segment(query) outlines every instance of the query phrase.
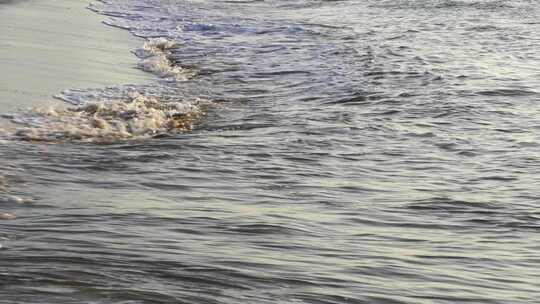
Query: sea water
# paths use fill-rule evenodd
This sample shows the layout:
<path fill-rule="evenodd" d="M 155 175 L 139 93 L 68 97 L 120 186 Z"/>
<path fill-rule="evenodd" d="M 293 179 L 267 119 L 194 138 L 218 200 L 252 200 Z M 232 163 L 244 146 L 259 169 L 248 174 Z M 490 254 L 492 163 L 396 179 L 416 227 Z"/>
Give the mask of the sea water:
<path fill-rule="evenodd" d="M 0 303 L 452 303 L 535 303 L 540 296 L 540 124 L 539 9 L 536 1 L 516 0 L 305 1 L 103 0 L 90 3 L 90 10 L 108 17 L 106 23 L 146 39 L 139 49 L 132 50 L 142 70 L 155 74 L 155 81 L 140 85 L 121 85 L 99 89 L 67 88 L 56 96 L 65 103 L 58 105 L 42 105 L 25 112 L 1 114 L 9 123 L 0 133 Z"/>

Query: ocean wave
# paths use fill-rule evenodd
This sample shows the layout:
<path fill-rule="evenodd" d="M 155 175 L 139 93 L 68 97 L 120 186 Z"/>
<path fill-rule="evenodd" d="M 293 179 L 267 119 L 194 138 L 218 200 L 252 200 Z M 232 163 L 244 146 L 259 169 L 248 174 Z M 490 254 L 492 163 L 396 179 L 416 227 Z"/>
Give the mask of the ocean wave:
<path fill-rule="evenodd" d="M 10 213 L 0 213 L 0 220 L 11 220 L 16 218 L 16 216 L 14 214 Z"/>
<path fill-rule="evenodd" d="M 140 60 L 138 64 L 138 67 L 143 70 L 157 75 L 163 78 L 171 78 L 177 81 L 187 80 L 193 76 L 194 72 L 189 69 L 185 69 L 175 64 L 171 59 L 171 50 L 178 47 L 178 43 L 163 37 L 158 38 L 153 38 L 147 39 L 142 48 L 135 50 L 134 53 Z"/>
<path fill-rule="evenodd" d="M 150 96 L 132 92 L 127 100 L 103 101 L 89 101 L 80 106 L 72 107 L 61 105 L 42 106 L 33 108 L 26 112 L 2 116 L 11 120 L 12 126 L 4 130 L 5 136 L 21 140 L 36 141 L 75 141 L 99 143 L 108 143 L 123 140 L 143 139 L 159 135 L 180 133 L 192 130 L 195 125 L 205 113 L 204 109 L 209 103 L 202 100 L 184 101 L 166 101 L 154 96 Z"/>
<path fill-rule="evenodd" d="M 211 102 L 195 96 L 184 97 L 190 89 L 180 89 L 176 86 L 159 85 L 153 84 L 109 87 L 101 89 L 69 89 L 53 97 L 66 102 L 68 104 L 41 105 L 15 114 L 0 114 L 0 144 L 11 139 L 34 141 L 72 141 L 102 143 L 110 143 L 122 140 L 142 139 L 160 135 L 180 133 L 192 130 L 195 124 L 204 116 L 205 110 Z M 193 70 L 181 67 L 172 58 L 172 51 L 180 46 L 179 42 L 163 37 L 147 38 L 142 47 L 132 52 L 139 58 L 138 68 L 156 75 L 168 81 L 177 82 L 187 81 L 197 74 Z"/>
<path fill-rule="evenodd" d="M 371 7 L 375 7 L 391 9 L 461 9 L 489 10 L 488 11 L 519 8 L 526 5 L 527 1 L 515 1 L 511 2 L 507 0 L 493 0 L 489 1 L 483 0 L 475 1 L 477 0 L 448 0 L 426 1 L 420 1 L 417 0 L 413 1 L 381 1 Z"/>
<path fill-rule="evenodd" d="M 0 193 L 4 192 L 6 189 L 7 185 L 6 178 L 4 176 L 0 175 Z"/>

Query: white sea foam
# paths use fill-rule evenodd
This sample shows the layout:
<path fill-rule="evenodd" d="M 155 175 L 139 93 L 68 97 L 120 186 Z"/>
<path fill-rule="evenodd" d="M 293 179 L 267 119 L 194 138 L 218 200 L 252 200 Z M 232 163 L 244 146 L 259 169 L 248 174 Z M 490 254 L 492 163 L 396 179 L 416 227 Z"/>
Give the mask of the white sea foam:
<path fill-rule="evenodd" d="M 11 220 L 16 218 L 16 216 L 14 214 L 10 213 L 0 213 L 0 220 Z"/>
<path fill-rule="evenodd" d="M 68 107 L 60 105 L 37 107 L 22 115 L 13 115 L 12 120 L 16 126 L 11 132 L 12 137 L 24 140 L 39 141 L 57 141 L 65 140 L 89 142 L 112 142 L 123 140 L 148 138 L 156 135 L 183 132 L 191 130 L 196 122 L 201 118 L 204 112 L 200 105 L 204 103 L 200 100 L 176 102 L 172 101 L 162 102 L 155 97 L 132 93 L 128 100 L 120 100 L 105 102 L 88 102 L 78 107 Z"/>
<path fill-rule="evenodd" d="M 7 202 L 19 204 L 23 204 L 29 202 L 29 200 L 21 197 L 20 196 L 12 195 L 7 195 L 5 198 Z"/>
<path fill-rule="evenodd" d="M 171 50 L 179 45 L 175 42 L 164 38 L 151 38 L 144 43 L 143 47 L 134 51 L 135 55 L 140 58 L 138 66 L 142 70 L 156 74 L 161 77 L 168 78 L 172 78 L 175 80 L 186 80 L 193 76 L 193 71 L 175 65 L 171 60 Z"/>

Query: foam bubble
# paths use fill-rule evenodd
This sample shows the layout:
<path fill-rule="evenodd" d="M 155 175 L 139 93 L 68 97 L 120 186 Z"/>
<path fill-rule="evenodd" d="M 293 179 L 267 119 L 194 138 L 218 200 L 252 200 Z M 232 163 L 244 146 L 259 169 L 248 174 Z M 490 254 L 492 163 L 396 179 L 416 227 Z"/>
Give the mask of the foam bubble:
<path fill-rule="evenodd" d="M 113 142 L 122 140 L 146 138 L 162 134 L 183 132 L 191 130 L 204 113 L 200 105 L 204 102 L 200 100 L 195 100 L 191 102 L 160 101 L 155 97 L 132 93 L 128 100 L 120 100 L 105 102 L 89 102 L 77 107 L 67 107 L 63 105 L 56 105 L 34 108 L 23 115 L 13 116 L 12 121 L 19 126 L 12 131 L 12 136 L 22 140 L 39 141 L 57 141 L 65 140 L 89 142 Z"/>
<path fill-rule="evenodd" d="M 164 53 L 171 49 L 172 49 L 178 46 L 178 43 L 163 37 L 159 37 L 161 38 L 150 38 L 144 43 L 143 48 L 144 51 L 151 55 L 155 55 L 160 53 Z"/>
<path fill-rule="evenodd" d="M 134 51 L 135 55 L 140 58 L 138 66 L 142 70 L 156 74 L 161 77 L 168 78 L 172 78 L 176 80 L 186 80 L 193 76 L 193 71 L 175 65 L 170 59 L 171 53 L 171 49 L 178 47 L 176 42 L 163 38 L 150 38 L 144 43 L 143 47 Z"/>
<path fill-rule="evenodd" d="M 16 219 L 16 216 L 14 214 L 10 213 L 0 213 L 0 220 L 9 220 Z"/>
<path fill-rule="evenodd" d="M 13 195 L 9 195 L 6 197 L 6 201 L 11 203 L 22 204 L 26 203 L 28 201 L 23 198 L 18 196 Z"/>

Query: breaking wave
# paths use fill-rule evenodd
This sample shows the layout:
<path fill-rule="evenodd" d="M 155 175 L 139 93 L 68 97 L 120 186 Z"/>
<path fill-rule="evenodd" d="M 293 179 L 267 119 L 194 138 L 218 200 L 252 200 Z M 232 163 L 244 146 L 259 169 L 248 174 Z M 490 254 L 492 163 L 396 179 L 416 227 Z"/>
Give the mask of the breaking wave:
<path fill-rule="evenodd" d="M 68 103 L 38 106 L 16 114 L 0 114 L 0 118 L 4 118 L 0 123 L 0 141 L 4 139 L 14 139 L 32 141 L 74 141 L 100 143 L 108 143 L 124 140 L 143 139 L 168 134 L 172 134 L 190 131 L 204 114 L 204 109 L 212 103 L 197 97 L 184 98 L 185 92 L 167 92 L 167 86 L 153 84 L 148 86 L 119 86 L 95 90 L 89 89 L 69 89 L 54 97 Z M 142 47 L 132 52 L 139 58 L 138 69 L 149 72 L 174 83 L 188 80 L 195 75 L 194 70 L 182 68 L 171 59 L 172 50 L 179 47 L 178 43 L 166 38 L 147 38 Z M 153 93 L 147 93 L 148 87 Z"/>
<path fill-rule="evenodd" d="M 78 106 L 55 105 L 33 108 L 23 114 L 2 115 L 11 121 L 11 126 L 3 130 L 6 136 L 22 140 L 37 141 L 75 141 L 101 143 L 115 142 L 121 140 L 143 139 L 166 134 L 173 134 L 192 130 L 197 121 L 204 115 L 204 109 L 209 103 L 199 99 L 191 101 L 174 101 L 162 100 L 158 97 L 144 95 L 137 92 L 131 92 L 128 99 L 124 100 L 103 101 L 97 100 Z"/>
<path fill-rule="evenodd" d="M 139 59 L 137 68 L 161 77 L 153 84 L 132 86 L 127 90 L 106 88 L 102 89 L 70 89 L 54 97 L 64 100 L 64 104 L 49 104 L 36 107 L 13 114 L 0 114 L 0 141 L 5 140 L 48 141 L 46 142 L 69 141 L 100 143 L 108 143 L 124 140 L 141 139 L 190 131 L 204 115 L 206 109 L 211 103 L 200 97 L 202 93 L 200 89 L 194 94 L 190 94 L 192 89 L 186 82 L 197 75 L 196 69 L 183 67 L 173 55 L 184 44 L 165 32 L 145 36 L 140 33 L 134 32 L 131 26 L 121 24 L 122 19 L 112 11 L 102 11 L 101 9 L 111 5 L 107 0 L 90 3 L 88 8 L 94 11 L 111 17 L 105 24 L 130 30 L 134 35 L 144 38 L 145 42 L 141 47 L 131 52 Z"/>
<path fill-rule="evenodd" d="M 144 43 L 143 47 L 134 51 L 135 55 L 140 59 L 138 66 L 140 69 L 157 75 L 163 78 L 169 78 L 176 81 L 186 80 L 193 76 L 194 72 L 191 70 L 182 68 L 181 66 L 175 65 L 171 58 L 171 50 L 178 47 L 177 43 L 162 37 L 158 38 L 150 38 Z"/>

